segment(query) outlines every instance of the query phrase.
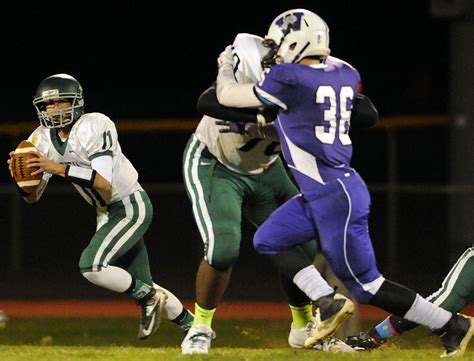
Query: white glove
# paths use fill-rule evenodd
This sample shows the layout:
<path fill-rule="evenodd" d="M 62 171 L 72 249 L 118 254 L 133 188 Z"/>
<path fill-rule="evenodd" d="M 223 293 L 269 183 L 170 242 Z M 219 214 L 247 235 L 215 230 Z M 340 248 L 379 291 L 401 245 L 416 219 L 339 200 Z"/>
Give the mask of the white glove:
<path fill-rule="evenodd" d="M 219 56 L 217 61 L 218 63 L 218 68 L 229 66 L 233 71 L 234 62 L 233 55 L 233 45 L 228 45 L 223 52 L 221 52 Z"/>

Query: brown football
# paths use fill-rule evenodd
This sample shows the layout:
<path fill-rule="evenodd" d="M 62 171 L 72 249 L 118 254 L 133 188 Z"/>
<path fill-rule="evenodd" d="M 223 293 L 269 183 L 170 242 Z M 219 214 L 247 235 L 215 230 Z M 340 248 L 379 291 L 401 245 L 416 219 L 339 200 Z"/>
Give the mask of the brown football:
<path fill-rule="evenodd" d="M 39 168 L 26 168 L 26 161 L 31 158 L 35 158 L 36 156 L 32 151 L 37 151 L 37 148 L 30 142 L 26 140 L 22 140 L 19 144 L 15 150 L 12 159 L 12 167 L 15 180 L 18 186 L 24 191 L 29 194 L 35 192 L 41 181 L 43 173 L 35 175 L 30 174 Z"/>

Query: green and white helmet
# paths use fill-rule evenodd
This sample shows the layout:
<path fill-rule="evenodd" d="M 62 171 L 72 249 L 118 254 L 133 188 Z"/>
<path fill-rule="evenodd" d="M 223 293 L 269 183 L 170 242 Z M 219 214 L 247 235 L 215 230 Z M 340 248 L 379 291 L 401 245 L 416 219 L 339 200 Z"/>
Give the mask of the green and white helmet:
<path fill-rule="evenodd" d="M 73 77 L 67 74 L 56 74 L 48 77 L 41 81 L 37 88 L 33 102 L 35 108 L 41 125 L 47 128 L 63 128 L 72 124 L 79 119 L 84 112 L 84 108 L 83 89 L 79 82 Z M 55 101 L 67 101 L 71 103 L 71 107 L 56 111 L 53 117 L 46 110 L 46 105 Z"/>

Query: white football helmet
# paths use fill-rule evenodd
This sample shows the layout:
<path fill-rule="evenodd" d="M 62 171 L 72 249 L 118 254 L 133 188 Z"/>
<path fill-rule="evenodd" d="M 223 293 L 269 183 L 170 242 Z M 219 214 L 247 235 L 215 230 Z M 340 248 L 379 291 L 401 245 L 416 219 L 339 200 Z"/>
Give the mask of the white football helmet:
<path fill-rule="evenodd" d="M 330 54 L 329 43 L 329 29 L 325 21 L 313 12 L 305 9 L 292 9 L 284 12 L 277 16 L 272 22 L 264 41 L 268 43 L 273 43 L 273 49 L 275 52 L 276 62 L 293 63 L 297 63 L 305 57 L 312 56 L 320 56 L 324 58 Z"/>

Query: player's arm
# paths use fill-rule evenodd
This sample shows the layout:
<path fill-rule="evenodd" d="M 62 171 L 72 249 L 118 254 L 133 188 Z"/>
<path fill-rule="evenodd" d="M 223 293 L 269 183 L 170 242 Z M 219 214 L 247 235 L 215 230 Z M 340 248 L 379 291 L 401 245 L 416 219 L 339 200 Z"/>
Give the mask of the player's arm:
<path fill-rule="evenodd" d="M 32 175 L 38 174 L 42 172 L 60 176 L 71 182 L 85 187 L 98 189 L 99 190 L 110 190 L 111 186 L 110 180 L 107 179 L 107 178 L 101 174 L 110 174 L 110 179 L 112 174 L 112 157 L 108 156 L 106 157 L 111 159 L 109 162 L 92 161 L 92 168 L 86 168 L 73 165 L 68 165 L 55 162 L 47 158 L 39 152 L 35 152 L 38 158 L 32 158 L 27 161 L 27 167 L 39 167 Z M 94 169 L 94 163 L 101 164 L 96 166 L 99 170 Z"/>
<path fill-rule="evenodd" d="M 258 107 L 262 107 L 262 103 L 256 95 L 254 91 L 254 84 L 238 84 L 235 78 L 233 66 L 234 62 L 233 59 L 232 46 L 228 46 L 220 55 L 218 59 L 219 69 L 216 84 L 216 93 L 219 103 L 225 106 L 241 108 Z"/>
<path fill-rule="evenodd" d="M 257 108 L 238 108 L 225 106 L 219 103 L 216 92 L 216 86 L 214 83 L 200 95 L 197 104 L 197 109 L 199 113 L 210 116 L 217 119 L 223 119 L 231 122 L 256 123 L 264 114 Z"/>
<path fill-rule="evenodd" d="M 351 126 L 357 129 L 361 129 L 368 128 L 374 126 L 377 122 L 379 117 L 378 112 L 372 102 L 370 98 L 363 94 L 359 93 L 356 98 L 353 104 L 353 108 L 351 114 Z"/>

